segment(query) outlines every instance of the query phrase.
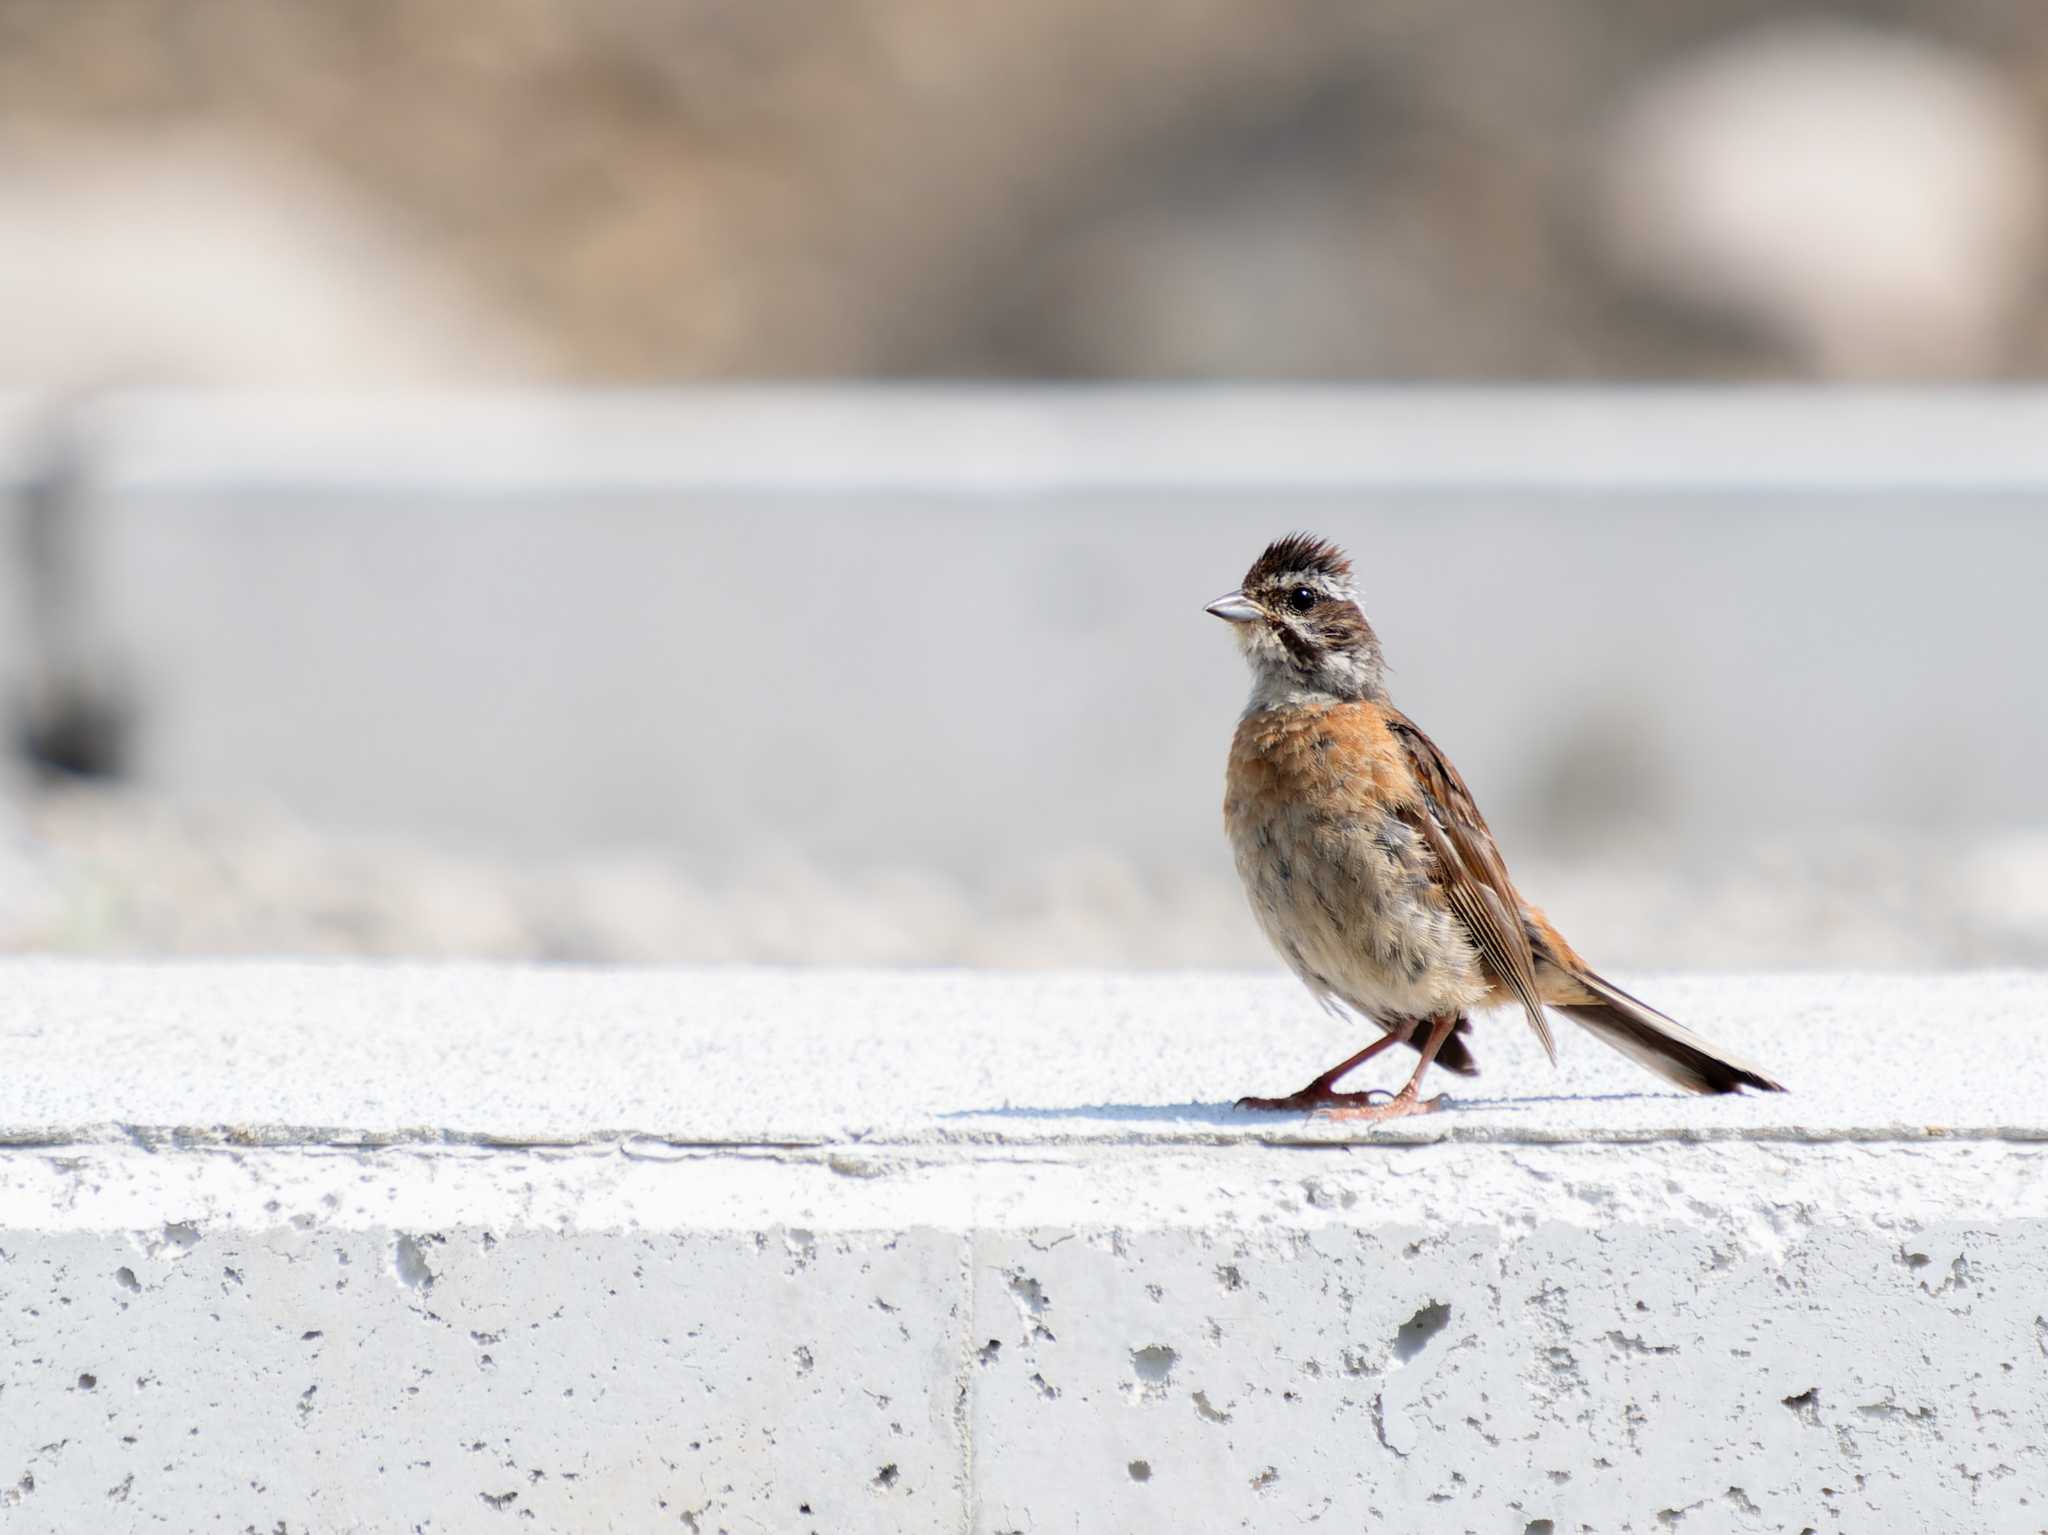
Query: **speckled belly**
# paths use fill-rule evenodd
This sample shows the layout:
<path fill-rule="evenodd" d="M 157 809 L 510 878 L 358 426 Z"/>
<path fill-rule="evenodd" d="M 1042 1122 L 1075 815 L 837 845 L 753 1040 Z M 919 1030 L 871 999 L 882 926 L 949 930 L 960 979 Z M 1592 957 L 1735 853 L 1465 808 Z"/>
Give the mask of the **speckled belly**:
<path fill-rule="evenodd" d="M 1396 816 L 1333 818 L 1280 809 L 1232 807 L 1226 819 L 1237 866 L 1255 915 L 1282 958 L 1318 996 L 1331 996 L 1372 1017 L 1390 1020 L 1462 1011 L 1480 1003 L 1488 990 L 1466 932 L 1429 882 L 1429 854 L 1413 831 Z"/>

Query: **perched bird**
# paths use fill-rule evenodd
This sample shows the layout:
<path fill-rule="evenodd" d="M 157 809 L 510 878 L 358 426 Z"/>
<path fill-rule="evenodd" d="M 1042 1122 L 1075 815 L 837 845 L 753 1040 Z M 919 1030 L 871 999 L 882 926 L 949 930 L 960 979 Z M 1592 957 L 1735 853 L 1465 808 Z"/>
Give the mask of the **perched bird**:
<path fill-rule="evenodd" d="M 1252 692 L 1232 742 L 1226 777 L 1225 825 L 1256 920 L 1287 964 L 1331 1012 L 1346 1006 L 1377 1024 L 1383 1036 L 1284 1099 L 1241 1099 L 1240 1108 L 1319 1111 L 1342 1118 L 1386 1119 L 1430 1111 L 1443 1101 L 1418 1096 L 1432 1062 L 1467 1076 L 1477 1072 L 1468 1044 L 1470 1009 L 1519 1004 L 1553 1062 L 1556 1052 L 1544 1008 L 1555 1009 L 1645 1066 L 1691 1092 L 1783 1088 L 1599 976 L 1516 890 L 1492 836 L 1461 776 L 1435 744 L 1387 699 L 1380 641 L 1358 607 L 1348 560 L 1334 545 L 1301 533 L 1270 544 L 1236 590 L 1206 608 L 1231 624 L 1253 674 Z M 1334 1086 L 1349 1070 L 1398 1042 L 1421 1052 L 1410 1080 L 1387 1102 Z"/>

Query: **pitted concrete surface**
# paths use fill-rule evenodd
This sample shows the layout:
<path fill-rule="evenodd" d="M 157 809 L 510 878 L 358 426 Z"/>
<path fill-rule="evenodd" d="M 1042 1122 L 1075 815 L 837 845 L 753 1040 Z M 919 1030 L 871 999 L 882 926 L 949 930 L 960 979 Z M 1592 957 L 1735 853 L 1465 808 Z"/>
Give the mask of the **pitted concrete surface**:
<path fill-rule="evenodd" d="M 1480 1022 L 1481 1076 L 1447 1113 L 1375 1131 L 1234 1111 L 1231 1096 L 1292 1087 L 1354 1041 L 1281 978 L 616 972 L 268 965 L 110 967 L 20 963 L 0 971 L 0 1529 L 934 1531 L 1336 1528 L 1557 1532 L 2048 1528 L 2048 1151 L 2036 1036 L 2048 1018 L 2048 980 L 2024 976 L 1622 979 L 1785 1080 L 1793 1094 L 1735 1101 L 1681 1098 L 1567 1025 L 1555 1073 L 1511 1014 Z"/>

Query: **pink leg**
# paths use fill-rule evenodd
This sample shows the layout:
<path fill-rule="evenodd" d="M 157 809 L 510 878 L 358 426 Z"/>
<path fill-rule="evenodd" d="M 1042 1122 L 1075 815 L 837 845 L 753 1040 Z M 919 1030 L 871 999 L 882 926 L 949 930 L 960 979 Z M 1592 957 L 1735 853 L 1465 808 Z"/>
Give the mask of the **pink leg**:
<path fill-rule="evenodd" d="M 1419 1095 L 1420 1084 L 1446 1039 L 1450 1036 L 1457 1023 L 1457 1014 L 1440 1016 L 1433 1021 L 1429 1038 L 1421 1052 L 1421 1058 L 1409 1081 L 1387 1103 L 1375 1105 L 1369 1103 L 1336 1105 L 1319 1109 L 1318 1116 L 1347 1121 L 1382 1121 L 1435 1111 L 1444 1104 L 1442 1096 L 1422 1101 Z"/>
<path fill-rule="evenodd" d="M 1404 1036 L 1398 1033 L 1388 1033 L 1321 1075 L 1301 1090 L 1282 1098 L 1243 1097 L 1235 1103 L 1238 1109 L 1304 1112 L 1349 1106 L 1362 1109 L 1370 1103 L 1371 1092 L 1342 1093 L 1334 1091 L 1334 1084 L 1354 1068 L 1402 1040 Z"/>

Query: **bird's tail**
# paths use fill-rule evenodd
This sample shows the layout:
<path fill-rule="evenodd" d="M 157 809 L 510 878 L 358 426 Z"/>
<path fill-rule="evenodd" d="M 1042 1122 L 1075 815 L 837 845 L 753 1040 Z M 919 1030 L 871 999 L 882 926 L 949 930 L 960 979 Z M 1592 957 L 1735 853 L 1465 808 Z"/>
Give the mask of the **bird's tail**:
<path fill-rule="evenodd" d="M 1478 1076 L 1479 1069 L 1467 1043 L 1471 1028 L 1469 1017 L 1461 1014 L 1453 1031 L 1444 1041 L 1435 1059 L 1435 1065 L 1466 1077 Z M 1425 1042 L 1427 1030 L 1417 1030 L 1407 1042 L 1419 1051 Z"/>
<path fill-rule="evenodd" d="M 1594 1000 L 1551 1006 L 1613 1047 L 1682 1088 L 1701 1094 L 1728 1093 L 1746 1087 L 1767 1091 L 1785 1091 L 1782 1085 L 1716 1048 L 1671 1019 L 1587 969 L 1579 968 L 1570 977 Z"/>

